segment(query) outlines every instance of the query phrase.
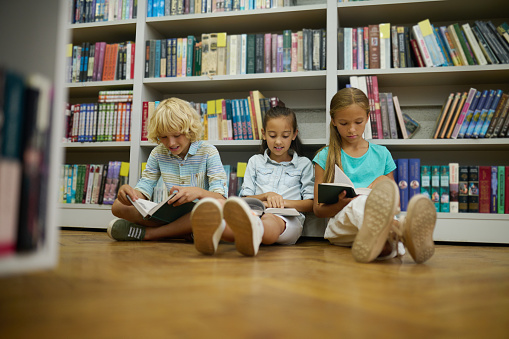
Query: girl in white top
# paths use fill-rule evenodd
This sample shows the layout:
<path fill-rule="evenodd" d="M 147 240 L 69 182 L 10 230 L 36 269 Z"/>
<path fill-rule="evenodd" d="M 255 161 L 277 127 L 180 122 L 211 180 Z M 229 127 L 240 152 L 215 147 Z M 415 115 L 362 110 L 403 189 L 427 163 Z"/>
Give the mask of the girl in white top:
<path fill-rule="evenodd" d="M 258 199 L 268 208 L 294 208 L 301 212 L 311 212 L 313 208 L 313 165 L 309 159 L 299 154 L 301 146 L 295 113 L 286 107 L 274 107 L 265 113 L 262 131 L 263 138 L 262 147 L 263 154 L 253 155 L 248 162 L 240 195 Z M 304 216 L 285 217 L 267 213 L 258 218 L 254 215 L 246 201 L 237 197 L 232 197 L 225 202 L 223 207 L 220 201 L 213 199 L 201 200 L 195 207 L 191 216 L 195 245 L 198 251 L 205 254 L 215 254 L 219 240 L 234 241 L 239 252 L 247 256 L 253 256 L 257 254 L 260 243 L 267 244 L 295 244 L 302 233 Z M 223 217 L 226 223 L 221 222 Z"/>

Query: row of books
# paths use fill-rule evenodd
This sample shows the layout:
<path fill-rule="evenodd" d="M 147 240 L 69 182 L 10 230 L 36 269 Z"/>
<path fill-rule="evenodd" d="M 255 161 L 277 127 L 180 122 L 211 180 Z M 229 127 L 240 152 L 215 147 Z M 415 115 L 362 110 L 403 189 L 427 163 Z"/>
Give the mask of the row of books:
<path fill-rule="evenodd" d="M 67 104 L 65 126 L 64 142 L 85 142 L 130 141 L 131 115 L 132 106 L 131 102 L 111 102 L 109 103 L 93 103 L 71 104 Z"/>
<path fill-rule="evenodd" d="M 156 17 L 189 14 L 208 13 L 249 10 L 285 7 L 295 5 L 296 1 L 294 0 L 235 0 L 237 1 L 229 0 L 148 0 L 147 7 L 147 17 Z"/>
<path fill-rule="evenodd" d="M 94 43 L 88 42 L 84 42 L 80 45 L 67 44 L 67 63 L 66 82 L 71 83 L 97 81 L 126 80 L 135 78 L 134 77 L 135 43 L 131 41 L 115 43 L 98 42 Z"/>
<path fill-rule="evenodd" d="M 338 68 L 346 70 L 361 69 L 379 69 L 414 67 L 431 67 L 468 65 L 505 64 L 509 63 L 509 25 L 505 22 L 496 27 L 491 21 L 482 21 L 478 20 L 472 25 L 468 23 L 462 24 L 455 23 L 447 26 L 434 27 L 427 18 L 410 27 L 385 23 L 370 25 L 362 27 L 339 27 L 338 32 Z"/>
<path fill-rule="evenodd" d="M 53 86 L 50 80 L 40 75 L 34 75 L 24 76 L 12 70 L 0 66 L 0 213 L 1 217 L 0 236 L 0 256 L 10 256 L 17 252 L 30 252 L 35 250 L 43 243 L 46 226 L 47 201 L 48 189 L 47 185 L 50 172 L 49 163 L 52 156 L 50 147 L 53 92 Z"/>
<path fill-rule="evenodd" d="M 235 99 L 215 99 L 202 103 L 191 102 L 191 104 L 201 116 L 204 129 L 203 140 L 262 140 L 261 132 L 263 119 L 267 110 L 273 107 L 284 104 L 279 98 L 275 97 L 266 98 L 259 90 L 252 90 L 247 98 Z M 147 126 L 149 118 L 159 102 L 149 102 L 143 102 L 142 117 L 142 132 L 141 141 L 147 141 Z"/>
<path fill-rule="evenodd" d="M 58 201 L 65 204 L 97 204 L 112 205 L 115 200 L 119 187 L 128 182 L 129 166 L 129 162 L 114 161 L 110 161 L 106 164 L 65 164 L 61 165 L 60 176 L 60 185 Z"/>
<path fill-rule="evenodd" d="M 377 76 L 351 76 L 349 86 L 360 89 L 365 93 L 369 100 L 370 112 L 369 122 L 365 128 L 364 137 L 367 139 L 405 139 L 410 138 L 420 129 L 420 124 L 409 116 L 403 113 L 399 104 L 399 99 L 390 92 L 379 92 Z"/>
<path fill-rule="evenodd" d="M 478 90 L 474 88 L 470 88 L 468 92 L 462 92 L 451 93 L 443 106 L 440 114 L 437 120 L 433 136 L 434 139 L 441 138 L 504 138 L 509 136 L 509 94 L 505 93 L 501 90 Z"/>
<path fill-rule="evenodd" d="M 188 37 L 152 40 L 146 40 L 145 78 L 160 77 L 180 77 L 206 75 L 226 75 L 304 71 L 317 70 L 324 70 L 326 66 L 326 29 L 304 29 L 299 31 L 285 30 L 281 33 L 239 34 L 229 35 L 225 33 L 205 33 L 201 35 L 201 41 L 194 36 L 190 35 Z"/>
<path fill-rule="evenodd" d="M 137 12 L 138 2 L 135 0 L 67 0 L 70 1 L 69 11 L 70 24 L 122 20 L 137 18 Z"/>
<path fill-rule="evenodd" d="M 409 200 L 416 194 L 425 194 L 433 201 L 437 212 L 456 213 L 490 213 L 509 214 L 509 166 L 460 165 L 459 163 L 450 163 L 446 165 L 421 165 L 419 158 L 403 159 L 396 159 L 397 169 L 393 172 L 400 191 L 400 204 L 402 212 L 407 210 Z"/>

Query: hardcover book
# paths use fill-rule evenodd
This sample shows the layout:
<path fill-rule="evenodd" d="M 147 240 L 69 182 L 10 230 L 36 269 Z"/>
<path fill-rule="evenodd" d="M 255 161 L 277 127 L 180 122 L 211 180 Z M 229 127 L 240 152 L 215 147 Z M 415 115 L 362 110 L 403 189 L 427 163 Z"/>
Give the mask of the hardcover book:
<path fill-rule="evenodd" d="M 431 167 L 426 165 L 422 165 L 421 168 L 420 179 L 421 177 L 420 184 L 420 193 L 426 196 L 431 199 Z"/>
<path fill-rule="evenodd" d="M 174 221 L 184 215 L 191 212 L 195 204 L 194 202 L 190 202 L 177 206 L 168 204 L 168 201 L 175 196 L 176 192 L 167 197 L 167 198 L 158 204 L 149 200 L 141 199 L 132 200 L 127 194 L 129 200 L 135 207 L 143 217 L 144 219 L 149 220 L 160 221 L 170 223 Z"/>
<path fill-rule="evenodd" d="M 256 198 L 248 197 L 243 197 L 243 199 L 249 206 L 254 213 L 258 216 L 260 216 L 266 213 L 274 214 L 284 216 L 300 216 L 300 213 L 294 208 L 267 208 L 262 201 Z"/>
<path fill-rule="evenodd" d="M 472 165 L 469 166 L 468 189 L 468 213 L 479 213 L 479 166 Z"/>
<path fill-rule="evenodd" d="M 449 166 L 447 165 L 443 165 L 441 166 L 440 167 L 440 212 L 450 212 L 449 199 L 450 201 L 449 186 Z"/>
<path fill-rule="evenodd" d="M 498 181 L 497 192 L 497 196 L 498 200 L 497 211 L 500 215 L 508 212 L 505 212 L 506 198 L 507 193 L 508 195 L 506 184 L 507 186 L 506 179 L 506 171 L 507 167 L 503 166 L 498 166 L 498 176 L 497 183 Z"/>
<path fill-rule="evenodd" d="M 342 193 L 345 189 L 347 193 L 346 196 L 348 198 L 352 198 L 360 194 L 368 194 L 372 189 L 364 188 L 355 188 L 353 184 L 346 174 L 336 165 L 335 168 L 335 172 L 334 183 L 323 183 L 319 184 L 318 189 L 318 203 L 333 204 L 339 201 L 338 195 Z"/>
<path fill-rule="evenodd" d="M 459 212 L 461 213 L 468 212 L 468 187 L 469 167 L 467 166 L 462 165 L 460 166 L 459 167 L 459 194 L 458 198 L 459 206 Z"/>
<path fill-rule="evenodd" d="M 431 167 L 431 199 L 435 206 L 436 211 L 440 213 L 440 166 L 436 165 L 432 166 Z"/>
<path fill-rule="evenodd" d="M 459 163 L 449 163 L 449 203 L 450 213 L 458 213 L 459 211 Z"/>
<path fill-rule="evenodd" d="M 491 193 L 492 171 L 492 166 L 479 166 L 479 182 L 478 201 L 479 205 L 478 208 L 479 213 L 490 213 L 491 208 L 490 207 Z M 495 176 L 496 178 L 496 171 Z"/>
<path fill-rule="evenodd" d="M 401 159 L 397 159 L 397 170 L 396 168 L 398 180 L 397 184 L 399 188 L 400 198 L 400 207 L 401 211 L 406 211 L 408 206 L 409 196 L 409 189 L 408 185 L 409 181 L 409 163 L 408 159 L 405 158 Z"/>
<path fill-rule="evenodd" d="M 408 169 L 409 173 L 408 174 L 408 184 L 409 182 L 408 196 L 409 200 L 415 195 L 419 194 L 421 190 L 420 185 L 421 179 L 420 181 L 421 173 L 420 159 L 418 158 L 411 158 L 410 160 L 409 158 Z"/>

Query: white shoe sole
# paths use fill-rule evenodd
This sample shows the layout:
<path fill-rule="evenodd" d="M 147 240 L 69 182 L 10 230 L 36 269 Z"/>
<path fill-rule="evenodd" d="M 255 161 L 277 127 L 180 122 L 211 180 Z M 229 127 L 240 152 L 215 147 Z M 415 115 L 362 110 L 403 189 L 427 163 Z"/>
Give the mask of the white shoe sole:
<path fill-rule="evenodd" d="M 404 233 L 404 238 L 405 244 L 410 254 L 416 263 L 423 263 L 433 256 L 435 250 L 433 238 L 433 234 L 436 222 L 437 215 L 435 207 L 432 201 L 423 195 L 417 195 L 412 197 L 409 203 L 405 220 Z"/>
<path fill-rule="evenodd" d="M 223 218 L 222 214 L 221 205 L 216 199 L 210 198 L 206 198 L 199 201 L 194 208 L 191 214 L 191 224 L 193 233 L 195 248 L 201 253 L 208 255 L 212 255 L 216 253 L 220 239 L 224 230 Z"/>
<path fill-rule="evenodd" d="M 232 197 L 227 200 L 223 208 L 224 218 L 226 222 L 233 232 L 237 251 L 246 256 L 255 256 L 258 251 L 262 236 L 262 231 L 258 224 L 255 223 L 259 222 L 258 217 L 254 216 L 248 205 L 241 198 Z"/>
<path fill-rule="evenodd" d="M 373 189 L 366 200 L 363 223 L 356 237 L 352 246 L 352 254 L 355 260 L 359 262 L 366 263 L 371 262 L 376 259 L 381 252 L 386 242 L 396 213 L 399 200 L 399 190 L 396 184 L 391 180 L 384 180 L 377 184 Z"/>

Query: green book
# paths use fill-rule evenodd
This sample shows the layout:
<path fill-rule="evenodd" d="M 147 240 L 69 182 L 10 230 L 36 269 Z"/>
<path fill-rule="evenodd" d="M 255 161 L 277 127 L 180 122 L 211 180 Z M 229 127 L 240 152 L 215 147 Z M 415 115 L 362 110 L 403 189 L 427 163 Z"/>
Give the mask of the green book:
<path fill-rule="evenodd" d="M 469 46 L 464 34 L 463 30 L 460 27 L 458 23 L 454 23 L 453 26 L 455 30 L 463 50 L 469 65 L 476 65 L 476 63 L 473 58 L 471 54 Z"/>
<path fill-rule="evenodd" d="M 246 73 L 249 74 L 254 74 L 255 72 L 255 56 L 256 38 L 256 34 L 247 34 L 247 66 Z"/>
<path fill-rule="evenodd" d="M 497 189 L 498 197 L 498 213 L 500 214 L 504 214 L 505 208 L 505 194 L 508 192 L 505 192 L 505 185 L 506 187 L 505 178 L 505 166 L 498 166 L 498 185 Z"/>

